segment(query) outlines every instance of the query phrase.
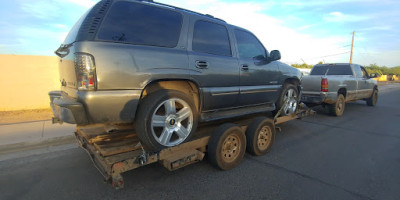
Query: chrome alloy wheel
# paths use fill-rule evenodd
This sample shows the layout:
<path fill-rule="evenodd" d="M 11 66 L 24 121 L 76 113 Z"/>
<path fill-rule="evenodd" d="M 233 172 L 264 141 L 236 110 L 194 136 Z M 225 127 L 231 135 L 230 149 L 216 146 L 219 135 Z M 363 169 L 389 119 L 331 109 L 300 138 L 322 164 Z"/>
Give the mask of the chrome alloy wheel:
<path fill-rule="evenodd" d="M 297 99 L 297 93 L 294 89 L 290 88 L 286 92 L 284 100 L 285 103 L 287 99 L 289 99 L 287 103 L 283 109 L 283 111 L 285 115 L 289 115 L 293 113 L 295 113 L 298 104 Z"/>
<path fill-rule="evenodd" d="M 193 112 L 189 104 L 181 99 L 177 98 L 171 98 L 160 103 L 155 110 L 152 116 L 151 121 L 151 129 L 155 140 L 160 144 L 164 146 L 174 146 L 179 144 L 183 142 L 189 135 L 192 129 L 193 125 Z"/>

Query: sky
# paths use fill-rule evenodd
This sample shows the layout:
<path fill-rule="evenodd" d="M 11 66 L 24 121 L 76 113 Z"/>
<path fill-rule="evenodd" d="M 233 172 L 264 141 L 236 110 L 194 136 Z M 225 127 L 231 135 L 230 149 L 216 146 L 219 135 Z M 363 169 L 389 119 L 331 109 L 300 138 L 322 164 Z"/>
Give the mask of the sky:
<path fill-rule="evenodd" d="M 206 14 L 210 14 L 229 23 L 252 31 L 262 42 L 269 51 L 277 49 L 281 52 L 283 62 L 290 64 L 300 64 L 305 63 L 313 65 L 321 61 L 325 63 L 349 62 L 353 30 L 355 33 L 353 55 L 353 63 L 365 65 L 376 64 L 389 67 L 400 66 L 400 0 L 309 0 L 305 1 L 293 0 L 286 1 L 278 0 L 247 1 L 239 0 L 159 0 L 157 2 L 168 4 Z M 84 12 L 94 5 L 98 0 L 14 0 L 2 2 L 0 9 L 0 54 L 13 54 L 54 56 L 54 52 L 63 41 L 71 28 Z"/>

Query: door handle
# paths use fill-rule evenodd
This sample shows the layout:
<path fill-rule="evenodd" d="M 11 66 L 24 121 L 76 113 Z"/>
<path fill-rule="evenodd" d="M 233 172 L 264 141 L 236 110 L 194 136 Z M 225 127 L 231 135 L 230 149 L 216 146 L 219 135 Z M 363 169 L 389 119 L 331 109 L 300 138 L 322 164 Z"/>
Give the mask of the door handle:
<path fill-rule="evenodd" d="M 205 61 L 198 61 L 200 60 L 196 61 L 196 67 L 202 69 L 207 69 L 208 67 L 208 63 Z"/>
<path fill-rule="evenodd" d="M 243 64 L 242 67 L 242 71 L 248 71 L 249 70 L 249 66 L 247 64 Z"/>

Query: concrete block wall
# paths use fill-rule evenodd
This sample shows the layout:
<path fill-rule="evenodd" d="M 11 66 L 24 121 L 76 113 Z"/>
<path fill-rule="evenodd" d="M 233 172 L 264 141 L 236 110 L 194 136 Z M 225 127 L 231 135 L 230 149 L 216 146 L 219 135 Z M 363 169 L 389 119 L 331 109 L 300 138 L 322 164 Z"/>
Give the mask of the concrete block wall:
<path fill-rule="evenodd" d="M 42 56 L 20 55 L 0 55 L 0 111 L 8 111 L 30 109 L 38 109 L 49 108 L 49 103 L 48 92 L 52 90 L 56 90 L 60 88 L 58 65 L 58 58 L 55 56 Z"/>

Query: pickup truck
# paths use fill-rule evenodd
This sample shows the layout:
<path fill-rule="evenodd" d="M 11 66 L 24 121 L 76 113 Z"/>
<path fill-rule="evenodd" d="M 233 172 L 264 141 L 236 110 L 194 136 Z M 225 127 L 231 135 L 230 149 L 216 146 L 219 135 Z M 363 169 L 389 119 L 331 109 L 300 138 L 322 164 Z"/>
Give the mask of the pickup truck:
<path fill-rule="evenodd" d="M 375 106 L 378 99 L 378 90 L 377 81 L 371 78 L 375 77 L 369 75 L 364 67 L 358 64 L 340 63 L 336 63 L 334 64 L 319 64 L 314 66 L 311 71 L 309 76 L 304 76 L 302 80 L 303 92 L 301 99 L 305 104 L 318 104 L 327 105 L 330 114 L 334 116 L 340 116 L 343 114 L 345 107 L 345 103 L 350 101 L 365 100 L 368 106 Z"/>

